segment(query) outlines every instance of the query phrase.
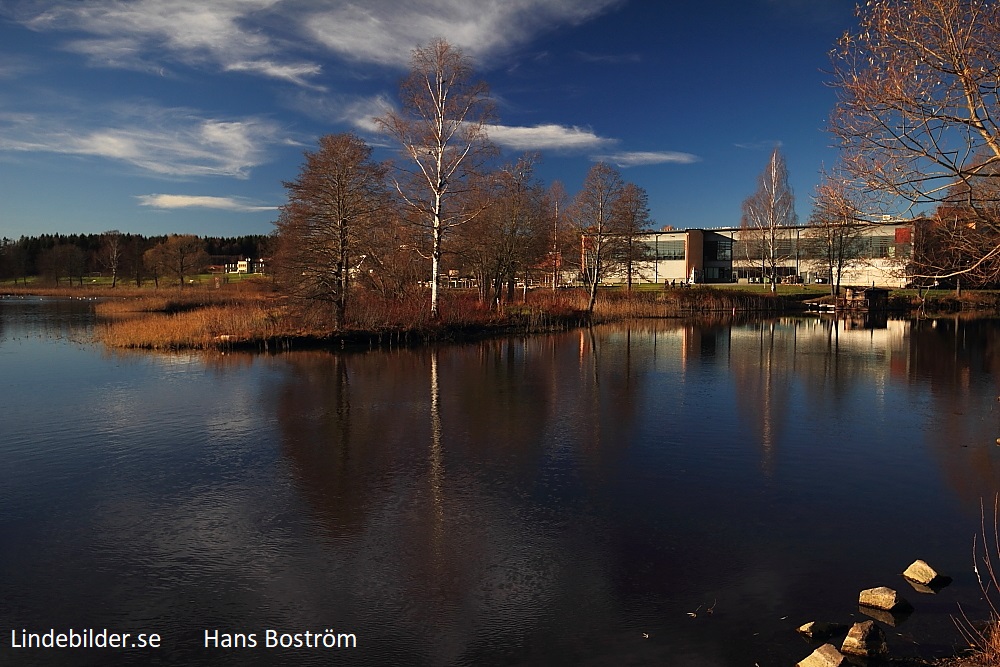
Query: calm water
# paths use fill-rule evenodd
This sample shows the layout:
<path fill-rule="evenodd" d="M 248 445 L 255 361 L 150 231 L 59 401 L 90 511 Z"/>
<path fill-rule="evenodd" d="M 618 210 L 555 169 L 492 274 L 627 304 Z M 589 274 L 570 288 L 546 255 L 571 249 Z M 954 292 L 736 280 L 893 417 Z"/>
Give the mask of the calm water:
<path fill-rule="evenodd" d="M 658 322 L 440 348 L 345 354 L 293 353 L 278 356 L 115 354 L 89 343 L 90 307 L 86 302 L 0 299 L 0 663 L 15 665 L 170 664 L 533 665 L 791 665 L 812 650 L 793 630 L 807 620 L 858 621 L 857 591 L 876 585 L 898 586 L 917 611 L 887 633 L 895 654 L 941 655 L 960 642 L 951 619 L 959 602 L 973 616 L 986 613 L 972 570 L 972 543 L 980 522 L 980 500 L 1000 490 L 1000 327 L 995 321 L 947 319 L 889 321 L 874 329 L 810 317 L 717 327 Z M 67 632 L 71 628 L 160 634 L 160 649 L 17 649 L 19 633 Z M 357 648 L 266 649 L 268 629 L 284 634 L 332 631 L 356 636 Z M 936 597 L 912 592 L 898 574 L 921 557 L 956 579 Z M 256 648 L 205 649 L 205 632 L 254 634 Z"/>

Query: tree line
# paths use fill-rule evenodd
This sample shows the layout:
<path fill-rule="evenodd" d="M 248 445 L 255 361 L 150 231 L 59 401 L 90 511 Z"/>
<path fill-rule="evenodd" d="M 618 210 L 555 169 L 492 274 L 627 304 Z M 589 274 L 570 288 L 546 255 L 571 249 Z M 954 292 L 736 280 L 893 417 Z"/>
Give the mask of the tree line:
<path fill-rule="evenodd" d="M 476 77 L 468 57 L 441 38 L 413 51 L 409 73 L 400 84 L 398 107 L 373 120 L 397 148 L 397 160 L 375 162 L 371 147 L 354 134 L 323 136 L 316 151 L 307 152 L 298 177 L 284 184 L 289 196 L 276 221 L 271 252 L 245 248 L 236 254 L 272 257 L 280 286 L 288 295 L 330 311 L 338 327 L 346 322 L 354 289 L 369 289 L 391 299 L 421 287 L 428 287 L 430 317 L 439 317 L 439 286 L 472 275 L 484 306 L 501 310 L 518 287 L 533 282 L 556 288 L 565 280 L 582 281 L 588 288 L 592 308 L 600 282 L 612 271 L 624 275 L 629 286 L 647 252 L 638 238 L 652 229 L 647 193 L 605 162 L 593 165 L 577 195 L 570 197 L 560 183 L 544 184 L 535 176 L 536 153 L 502 163 L 488 132 L 497 119 L 488 86 Z M 825 173 L 813 197 L 814 241 L 831 276 L 841 274 L 856 252 L 862 230 L 880 215 L 921 220 L 908 270 L 914 282 L 953 281 L 955 285 L 985 286 L 1000 283 L 1000 23 L 1000 3 L 985 0 L 872 0 L 859 9 L 858 27 L 845 33 L 832 52 L 831 84 L 838 96 L 828 126 L 841 147 L 838 162 Z M 0 245 L 0 275 L 12 278 L 44 273 L 57 281 L 95 271 L 130 277 L 191 269 L 145 255 L 170 239 L 110 234 L 6 240 Z M 776 147 L 743 209 L 742 226 L 772 277 L 777 275 L 779 229 L 797 223 L 783 155 Z"/>
<path fill-rule="evenodd" d="M 624 276 L 628 289 L 648 251 L 639 237 L 652 230 L 647 193 L 605 162 L 593 165 L 576 197 L 569 197 L 559 182 L 546 186 L 535 175 L 536 153 L 498 164 L 499 151 L 488 137 L 497 115 L 487 84 L 476 78 L 467 56 L 441 38 L 413 51 L 409 73 L 400 84 L 398 106 L 373 121 L 397 148 L 397 159 L 377 163 L 364 139 L 352 134 L 323 136 L 316 151 L 307 153 L 298 178 L 285 183 L 289 198 L 276 223 L 276 266 L 281 287 L 290 295 L 329 310 L 337 328 L 347 321 L 352 290 L 369 288 L 391 298 L 421 285 L 428 287 L 430 317 L 439 317 L 439 286 L 472 275 L 484 306 L 501 310 L 518 285 L 545 282 L 554 289 L 568 277 L 587 286 L 592 310 L 601 281 L 612 271 Z M 833 52 L 832 87 L 839 93 L 828 127 L 840 143 L 840 160 L 823 177 L 813 197 L 809 245 L 837 291 L 842 274 L 863 256 L 866 232 L 883 217 L 920 219 L 905 270 L 911 283 L 935 284 L 949 280 L 976 286 L 997 284 L 1000 272 L 1000 5 L 987 0 L 872 0 L 859 10 L 859 28 L 844 35 Z M 776 284 L 786 228 L 799 224 L 783 155 L 776 147 L 741 212 L 742 239 Z"/>
<path fill-rule="evenodd" d="M 0 280 L 27 283 L 29 278 L 41 280 L 57 286 L 63 284 L 82 284 L 87 276 L 109 276 L 114 287 L 120 282 L 130 282 L 138 286 L 150 280 L 158 284 L 161 279 L 182 281 L 186 277 L 202 272 L 211 265 L 238 258 L 260 258 L 269 254 L 270 237 L 266 235 L 250 235 L 235 237 L 199 237 L 192 235 L 171 235 L 149 236 L 111 230 L 98 234 L 43 234 L 36 236 L 22 236 L 16 240 L 8 238 L 0 238 Z"/>
<path fill-rule="evenodd" d="M 634 274 L 633 260 L 639 256 L 638 236 L 652 228 L 646 191 L 623 180 L 617 169 L 603 162 L 593 165 L 578 196 L 570 200 L 559 181 L 547 186 L 534 174 L 540 157 L 530 152 L 508 162 L 498 161 L 499 149 L 489 140 L 488 129 L 496 120 L 488 86 L 476 78 L 466 55 L 440 38 L 413 52 L 410 72 L 400 85 L 399 108 L 375 119 L 378 127 L 398 145 L 398 160 L 376 163 L 366 142 L 352 133 L 323 136 L 316 151 L 307 152 L 298 177 L 284 184 L 289 197 L 276 222 L 275 270 L 278 284 L 288 295 L 328 310 L 337 329 L 347 322 L 353 290 L 368 289 L 388 298 L 427 287 L 431 319 L 439 318 L 439 289 L 443 283 L 472 277 L 483 307 L 499 310 L 530 282 L 556 289 L 564 282 L 582 278 L 591 287 L 590 309 L 601 281 L 612 269 Z"/>

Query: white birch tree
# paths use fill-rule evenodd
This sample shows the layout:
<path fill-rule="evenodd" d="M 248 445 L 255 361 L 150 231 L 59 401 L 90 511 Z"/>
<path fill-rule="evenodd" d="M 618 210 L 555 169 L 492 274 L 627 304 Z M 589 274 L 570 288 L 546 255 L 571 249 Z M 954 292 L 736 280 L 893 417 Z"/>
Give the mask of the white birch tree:
<path fill-rule="evenodd" d="M 619 248 L 621 239 L 614 215 L 624 188 L 624 183 L 618 171 L 607 163 L 599 162 L 590 169 L 585 179 L 583 188 L 575 200 L 572 214 L 581 237 L 581 271 L 589 287 L 588 312 L 592 313 L 596 302 L 597 291 L 600 283 L 606 276 L 612 264 L 612 259 Z"/>
<path fill-rule="evenodd" d="M 493 107 L 488 87 L 484 82 L 476 81 L 470 61 L 461 51 L 442 39 L 435 39 L 429 45 L 413 50 L 410 73 L 400 84 L 401 109 L 389 111 L 375 119 L 379 127 L 398 142 L 408 160 L 409 167 L 400 166 L 396 186 L 403 200 L 416 214 L 420 224 L 430 234 L 431 288 L 430 316 L 433 320 L 439 317 L 439 274 L 445 236 L 449 230 L 468 221 L 477 213 L 462 200 L 470 185 L 470 178 L 495 151 L 487 136 L 487 125 L 493 120 Z"/>
<path fill-rule="evenodd" d="M 765 273 L 769 274 L 771 292 L 776 291 L 777 267 L 786 258 L 780 251 L 780 246 L 788 241 L 786 228 L 795 226 L 797 218 L 794 208 L 794 196 L 788 181 L 788 173 L 784 157 L 778 147 L 774 148 L 765 168 L 758 178 L 757 190 L 742 203 L 741 235 L 748 253 L 760 253 L 754 257 L 748 256 L 748 260 L 756 259 L 762 262 Z"/>

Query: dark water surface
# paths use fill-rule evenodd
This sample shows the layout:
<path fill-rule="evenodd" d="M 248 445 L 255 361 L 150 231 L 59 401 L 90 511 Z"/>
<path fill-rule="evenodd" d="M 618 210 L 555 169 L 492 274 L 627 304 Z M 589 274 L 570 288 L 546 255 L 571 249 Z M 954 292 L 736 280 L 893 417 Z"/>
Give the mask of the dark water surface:
<path fill-rule="evenodd" d="M 0 665 L 180 664 L 521 665 L 792 665 L 812 650 L 793 630 L 807 620 L 861 621 L 857 591 L 880 584 L 899 588 L 917 610 L 895 627 L 883 625 L 896 655 L 944 655 L 962 643 L 952 621 L 960 603 L 972 617 L 987 611 L 972 570 L 973 537 L 979 530 L 981 497 L 990 505 L 1000 485 L 1000 325 L 995 321 L 950 318 L 890 321 L 875 330 L 813 317 L 715 327 L 661 321 L 439 348 L 343 354 L 304 352 L 276 356 L 112 353 L 90 343 L 91 309 L 87 302 L 6 299 L 0 310 Z M 160 634 L 160 649 L 18 649 L 20 633 L 68 632 L 69 628 Z M 266 649 L 268 629 L 281 633 L 353 633 L 357 648 Z M 898 573 L 919 557 L 955 578 L 935 597 L 910 590 Z M 254 635 L 255 648 L 205 649 L 205 631 Z"/>

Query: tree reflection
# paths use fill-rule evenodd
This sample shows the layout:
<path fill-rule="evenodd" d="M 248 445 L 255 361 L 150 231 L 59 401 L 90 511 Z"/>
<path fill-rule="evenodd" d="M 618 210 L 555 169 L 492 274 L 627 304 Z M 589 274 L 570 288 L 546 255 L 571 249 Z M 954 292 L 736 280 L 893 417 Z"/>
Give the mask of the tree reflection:
<path fill-rule="evenodd" d="M 766 321 L 742 328 L 733 334 L 729 359 L 736 393 L 738 410 L 759 444 L 762 471 L 769 476 L 773 471 L 776 453 L 789 413 L 788 407 L 795 371 L 798 330 L 794 320 L 783 319 Z"/>
<path fill-rule="evenodd" d="M 926 438 L 947 482 L 967 506 L 978 507 L 981 499 L 988 499 L 1000 490 L 1000 440 L 1000 413 L 996 396 L 1000 390 L 1000 332 L 992 321 L 964 318 L 957 315 L 929 320 L 914 320 L 909 339 L 909 381 L 928 390 L 934 404 L 934 418 L 927 423 Z"/>

